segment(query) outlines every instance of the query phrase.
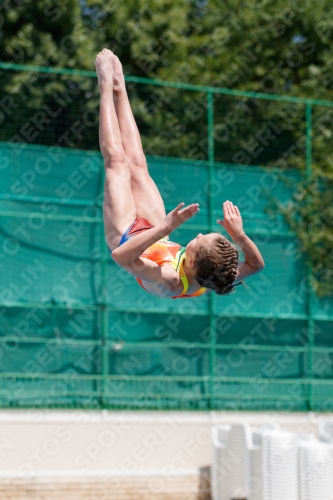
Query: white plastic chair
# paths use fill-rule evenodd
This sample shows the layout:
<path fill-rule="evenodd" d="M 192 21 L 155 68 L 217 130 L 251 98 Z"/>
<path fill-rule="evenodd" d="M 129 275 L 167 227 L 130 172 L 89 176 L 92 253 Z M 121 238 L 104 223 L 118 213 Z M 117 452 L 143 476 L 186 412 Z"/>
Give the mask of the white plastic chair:
<path fill-rule="evenodd" d="M 262 495 L 263 493 L 263 482 L 262 451 L 262 434 L 261 429 L 255 429 L 252 433 L 252 446 L 250 450 L 249 457 L 250 468 L 249 469 L 249 478 L 248 482 L 249 494 L 249 500 L 264 500 Z"/>
<path fill-rule="evenodd" d="M 275 424 L 266 424 L 259 428 L 251 430 L 250 426 L 246 423 L 214 427 L 212 429 L 213 451 L 213 459 L 211 479 L 212 500 L 238 500 L 246 498 L 250 500 L 271 500 L 264 497 L 263 480 L 263 456 L 262 441 L 264 433 L 270 431 L 278 431 L 279 427 Z"/>
<path fill-rule="evenodd" d="M 249 500 L 299 500 L 298 473 L 298 440 L 295 434 L 279 430 L 277 425 L 266 425 L 261 428 L 252 430 L 247 423 L 242 423 L 231 426 L 215 427 L 212 431 L 214 453 L 212 471 L 212 500 L 239 500 L 245 498 Z"/>
<path fill-rule="evenodd" d="M 298 443 L 297 436 L 292 432 L 280 431 L 268 431 L 263 433 L 262 445 L 263 461 L 263 498 L 269 500 L 274 500 L 286 498 L 289 500 L 298 500 L 299 493 L 298 482 Z"/>
<path fill-rule="evenodd" d="M 249 493 L 248 487 L 250 472 L 250 451 L 252 448 L 252 432 L 250 426 L 246 423 L 241 423 L 233 425 L 228 435 L 227 443 L 228 457 L 230 467 L 229 476 L 229 499 L 235 500 L 247 498 Z"/>
<path fill-rule="evenodd" d="M 299 443 L 299 468 L 300 490 L 300 500 L 306 500 L 333 499 L 333 446 L 314 440 Z"/>
<path fill-rule="evenodd" d="M 319 439 L 319 440 L 324 442 L 333 444 L 333 419 L 323 419 L 319 421 L 318 429 Z"/>
<path fill-rule="evenodd" d="M 212 500 L 230 500 L 228 494 L 229 494 L 228 483 L 228 471 L 225 465 L 227 461 L 227 450 L 226 446 L 228 435 L 231 429 L 231 425 L 226 425 L 222 426 L 212 426 L 213 458 L 211 472 L 211 488 Z"/>

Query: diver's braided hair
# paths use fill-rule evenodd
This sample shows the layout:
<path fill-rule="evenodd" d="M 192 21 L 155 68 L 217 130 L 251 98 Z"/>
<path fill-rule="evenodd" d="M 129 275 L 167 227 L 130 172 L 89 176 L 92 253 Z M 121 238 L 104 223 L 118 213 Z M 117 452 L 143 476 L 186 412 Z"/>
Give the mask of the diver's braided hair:
<path fill-rule="evenodd" d="M 236 248 L 224 236 L 219 235 L 214 242 L 210 245 L 202 247 L 197 251 L 195 259 L 195 279 L 201 286 L 212 289 L 219 295 L 226 295 L 232 292 L 235 286 L 234 282 L 236 278 L 239 254 Z"/>

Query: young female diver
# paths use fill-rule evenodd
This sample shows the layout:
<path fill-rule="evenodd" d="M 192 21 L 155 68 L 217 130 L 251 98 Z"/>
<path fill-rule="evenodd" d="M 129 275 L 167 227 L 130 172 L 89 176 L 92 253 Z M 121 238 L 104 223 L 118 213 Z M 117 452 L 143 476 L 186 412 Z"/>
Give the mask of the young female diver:
<path fill-rule="evenodd" d="M 168 239 L 169 234 L 200 210 L 197 203 L 185 207 L 183 202 L 167 215 L 161 195 L 149 174 L 138 130 L 129 103 L 121 64 L 118 58 L 109 50 L 103 49 L 96 57 L 96 68 L 100 93 L 100 147 L 103 155 L 106 172 L 104 200 L 104 223 L 106 239 L 114 261 L 122 268 L 134 276 L 140 285 L 148 292 L 159 297 L 172 298 L 194 297 L 214 291 L 220 295 L 229 294 L 236 284 L 263 269 L 264 263 L 260 253 L 253 241 L 244 234 L 239 209 L 227 200 L 223 205 L 224 221 L 218 221 L 226 230 L 235 243 L 242 248 L 245 258 L 245 262 L 239 262 L 239 253 L 230 241 L 218 233 L 200 234 L 184 248 Z"/>

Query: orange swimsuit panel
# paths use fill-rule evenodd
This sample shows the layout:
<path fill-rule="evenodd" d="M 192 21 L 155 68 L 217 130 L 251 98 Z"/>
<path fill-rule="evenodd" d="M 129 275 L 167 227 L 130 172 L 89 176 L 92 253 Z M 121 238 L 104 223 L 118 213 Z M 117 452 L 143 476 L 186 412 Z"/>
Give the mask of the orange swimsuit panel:
<path fill-rule="evenodd" d="M 199 296 L 206 292 L 207 289 L 203 287 L 193 294 L 186 294 L 188 284 L 186 287 L 187 280 L 185 272 L 182 265 L 184 258 L 185 248 L 178 244 L 170 241 L 166 238 L 163 238 L 156 242 L 146 249 L 141 257 L 150 259 L 160 265 L 167 263 L 171 264 L 178 273 L 179 273 L 184 284 L 184 289 L 182 294 L 172 297 L 173 299 L 178 298 L 187 298 Z M 119 246 L 127 241 L 132 237 L 142 232 L 154 227 L 148 220 L 140 217 L 137 217 L 132 224 L 123 235 L 118 246 Z M 147 291 L 142 284 L 142 280 L 138 278 L 135 278 L 139 285 Z"/>

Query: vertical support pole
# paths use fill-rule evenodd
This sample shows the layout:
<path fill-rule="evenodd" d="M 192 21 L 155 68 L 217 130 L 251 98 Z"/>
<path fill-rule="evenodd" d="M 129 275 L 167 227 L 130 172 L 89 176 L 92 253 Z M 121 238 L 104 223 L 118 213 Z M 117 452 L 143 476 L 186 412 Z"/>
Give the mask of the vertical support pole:
<path fill-rule="evenodd" d="M 307 102 L 306 105 L 306 174 L 308 178 L 311 176 L 312 172 L 312 106 L 310 102 Z"/>
<path fill-rule="evenodd" d="M 208 133 L 208 179 L 209 187 L 207 197 L 208 195 L 209 232 L 214 232 L 214 205 L 213 192 L 214 170 L 214 162 L 215 158 L 214 147 L 214 95 L 212 91 L 209 92 L 207 92 L 207 117 L 208 125 L 207 129 Z M 216 323 L 215 300 L 215 293 L 209 293 L 209 311 L 210 333 L 209 369 L 209 394 L 210 392 L 209 405 L 210 409 L 214 409 L 215 405 L 215 400 L 214 396 L 215 388 L 215 376 L 216 354 Z"/>
<path fill-rule="evenodd" d="M 106 307 L 107 290 L 106 283 L 106 275 L 108 251 L 104 236 L 103 223 L 102 224 L 100 246 L 101 263 L 100 267 L 101 279 L 99 303 L 99 317 L 101 349 L 102 349 L 102 376 L 101 399 L 102 408 L 106 406 L 107 379 L 108 375 L 108 344 L 107 340 L 108 330 L 108 313 Z M 105 174 L 104 165 L 102 165 L 101 180 L 101 191 L 103 194 L 104 188 Z"/>
<path fill-rule="evenodd" d="M 308 305 L 307 309 L 308 319 L 308 378 L 312 380 L 314 377 L 313 365 L 314 361 L 314 355 L 313 351 L 314 345 L 314 338 L 315 326 L 313 316 L 313 303 L 314 299 L 313 282 L 313 276 L 312 267 L 310 264 L 308 267 Z M 308 388 L 308 398 L 307 405 L 309 410 L 313 410 L 313 384 L 310 380 Z"/>
<path fill-rule="evenodd" d="M 308 282 L 307 305 L 308 327 L 308 372 L 307 374 L 309 379 L 313 379 L 314 374 L 313 369 L 313 362 L 314 334 L 315 328 L 313 316 L 313 304 L 314 300 L 313 279 L 313 274 L 312 267 L 310 264 L 307 271 L 308 273 Z M 310 102 L 306 102 L 306 176 L 308 180 L 312 174 L 312 106 Z M 309 410 L 313 410 L 313 385 L 310 380 L 308 387 L 308 396 L 307 405 Z"/>

